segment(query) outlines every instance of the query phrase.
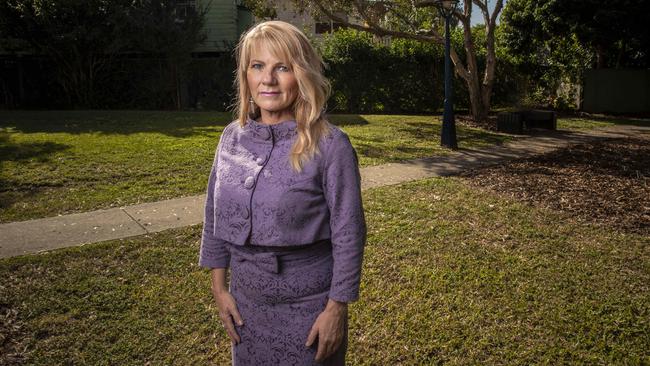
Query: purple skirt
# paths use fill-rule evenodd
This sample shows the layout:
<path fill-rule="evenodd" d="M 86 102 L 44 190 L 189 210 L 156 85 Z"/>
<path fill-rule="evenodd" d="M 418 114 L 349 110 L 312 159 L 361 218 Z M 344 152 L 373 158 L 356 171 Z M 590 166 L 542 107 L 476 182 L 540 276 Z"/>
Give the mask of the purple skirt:
<path fill-rule="evenodd" d="M 230 272 L 230 289 L 244 322 L 243 326 L 236 328 L 242 342 L 232 347 L 233 366 L 284 365 L 344 365 L 347 346 L 347 319 L 345 326 L 344 339 L 339 349 L 322 364 L 314 361 L 317 349 L 317 341 L 309 348 L 305 346 L 306 340 L 313 323 L 326 306 L 332 277 L 332 254 L 330 241 L 324 241 L 297 249 L 287 250 L 287 248 L 227 245 L 231 253 Z"/>

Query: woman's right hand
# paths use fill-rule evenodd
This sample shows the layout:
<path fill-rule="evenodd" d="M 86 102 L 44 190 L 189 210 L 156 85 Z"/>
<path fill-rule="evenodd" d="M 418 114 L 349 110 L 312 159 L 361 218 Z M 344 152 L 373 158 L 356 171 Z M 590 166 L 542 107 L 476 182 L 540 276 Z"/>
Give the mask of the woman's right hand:
<path fill-rule="evenodd" d="M 211 276 L 212 284 L 211 288 L 218 310 L 219 316 L 228 335 L 235 344 L 240 343 L 240 338 L 235 329 L 233 321 L 237 323 L 238 326 L 243 326 L 243 321 L 237 308 L 235 300 L 228 290 L 226 283 L 226 268 L 214 268 L 211 272 Z"/>
<path fill-rule="evenodd" d="M 239 326 L 243 326 L 243 321 L 239 313 L 233 296 L 226 290 L 221 290 L 212 292 L 217 306 L 219 316 L 228 335 L 232 341 L 237 345 L 240 341 L 240 337 L 235 329 L 234 322 Z"/>

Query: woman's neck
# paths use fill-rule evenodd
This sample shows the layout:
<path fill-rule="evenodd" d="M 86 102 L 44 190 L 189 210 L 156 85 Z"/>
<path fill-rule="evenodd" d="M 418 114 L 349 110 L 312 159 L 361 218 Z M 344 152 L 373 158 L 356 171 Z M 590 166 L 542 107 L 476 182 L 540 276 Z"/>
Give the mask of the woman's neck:
<path fill-rule="evenodd" d="M 291 113 L 287 111 L 272 112 L 268 112 L 262 111 L 260 118 L 258 118 L 258 122 L 269 125 L 273 125 L 285 121 L 291 120 L 295 120 L 295 116 Z"/>

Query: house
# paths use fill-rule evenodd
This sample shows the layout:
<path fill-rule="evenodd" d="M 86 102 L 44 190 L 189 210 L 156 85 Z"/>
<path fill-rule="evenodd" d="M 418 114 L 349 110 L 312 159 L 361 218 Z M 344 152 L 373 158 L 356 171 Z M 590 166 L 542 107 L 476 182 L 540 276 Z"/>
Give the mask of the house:
<path fill-rule="evenodd" d="M 241 34 L 245 32 L 249 27 L 255 23 L 255 19 L 251 11 L 243 5 L 242 0 L 195 0 L 191 1 L 184 1 L 178 4 L 178 8 L 179 16 L 182 17 L 184 12 L 192 11 L 201 6 L 207 6 L 204 29 L 207 37 L 205 41 L 195 49 L 195 52 L 203 54 L 211 54 L 225 52 L 232 49 L 237 43 Z"/>
<path fill-rule="evenodd" d="M 205 16 L 205 30 L 207 38 L 204 43 L 195 49 L 196 53 L 206 55 L 224 52 L 232 49 L 237 43 L 241 34 L 245 32 L 250 26 L 263 19 L 257 19 L 252 13 L 250 9 L 246 8 L 241 0 L 195 0 L 191 1 L 184 1 L 178 4 L 179 18 L 187 11 L 194 11 L 200 6 L 208 6 L 207 12 Z M 306 12 L 300 12 L 296 9 L 291 0 L 274 0 L 276 15 L 276 20 L 281 20 L 292 24 L 304 32 L 310 39 L 319 40 L 325 34 L 344 26 L 328 19 L 316 19 Z M 347 20 L 347 14 L 337 14 Z"/>

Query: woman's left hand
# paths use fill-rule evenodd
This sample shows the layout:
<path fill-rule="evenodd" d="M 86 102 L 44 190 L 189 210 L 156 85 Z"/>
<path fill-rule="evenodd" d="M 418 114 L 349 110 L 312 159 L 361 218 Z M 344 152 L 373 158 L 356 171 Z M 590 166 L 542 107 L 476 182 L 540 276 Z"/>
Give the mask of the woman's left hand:
<path fill-rule="evenodd" d="M 334 353 L 339 347 L 343 339 L 345 322 L 347 315 L 347 303 L 338 302 L 330 299 L 327 304 L 325 310 L 318 316 L 311 329 L 307 339 L 306 346 L 310 347 L 318 337 L 318 349 L 314 361 L 321 362 Z"/>

